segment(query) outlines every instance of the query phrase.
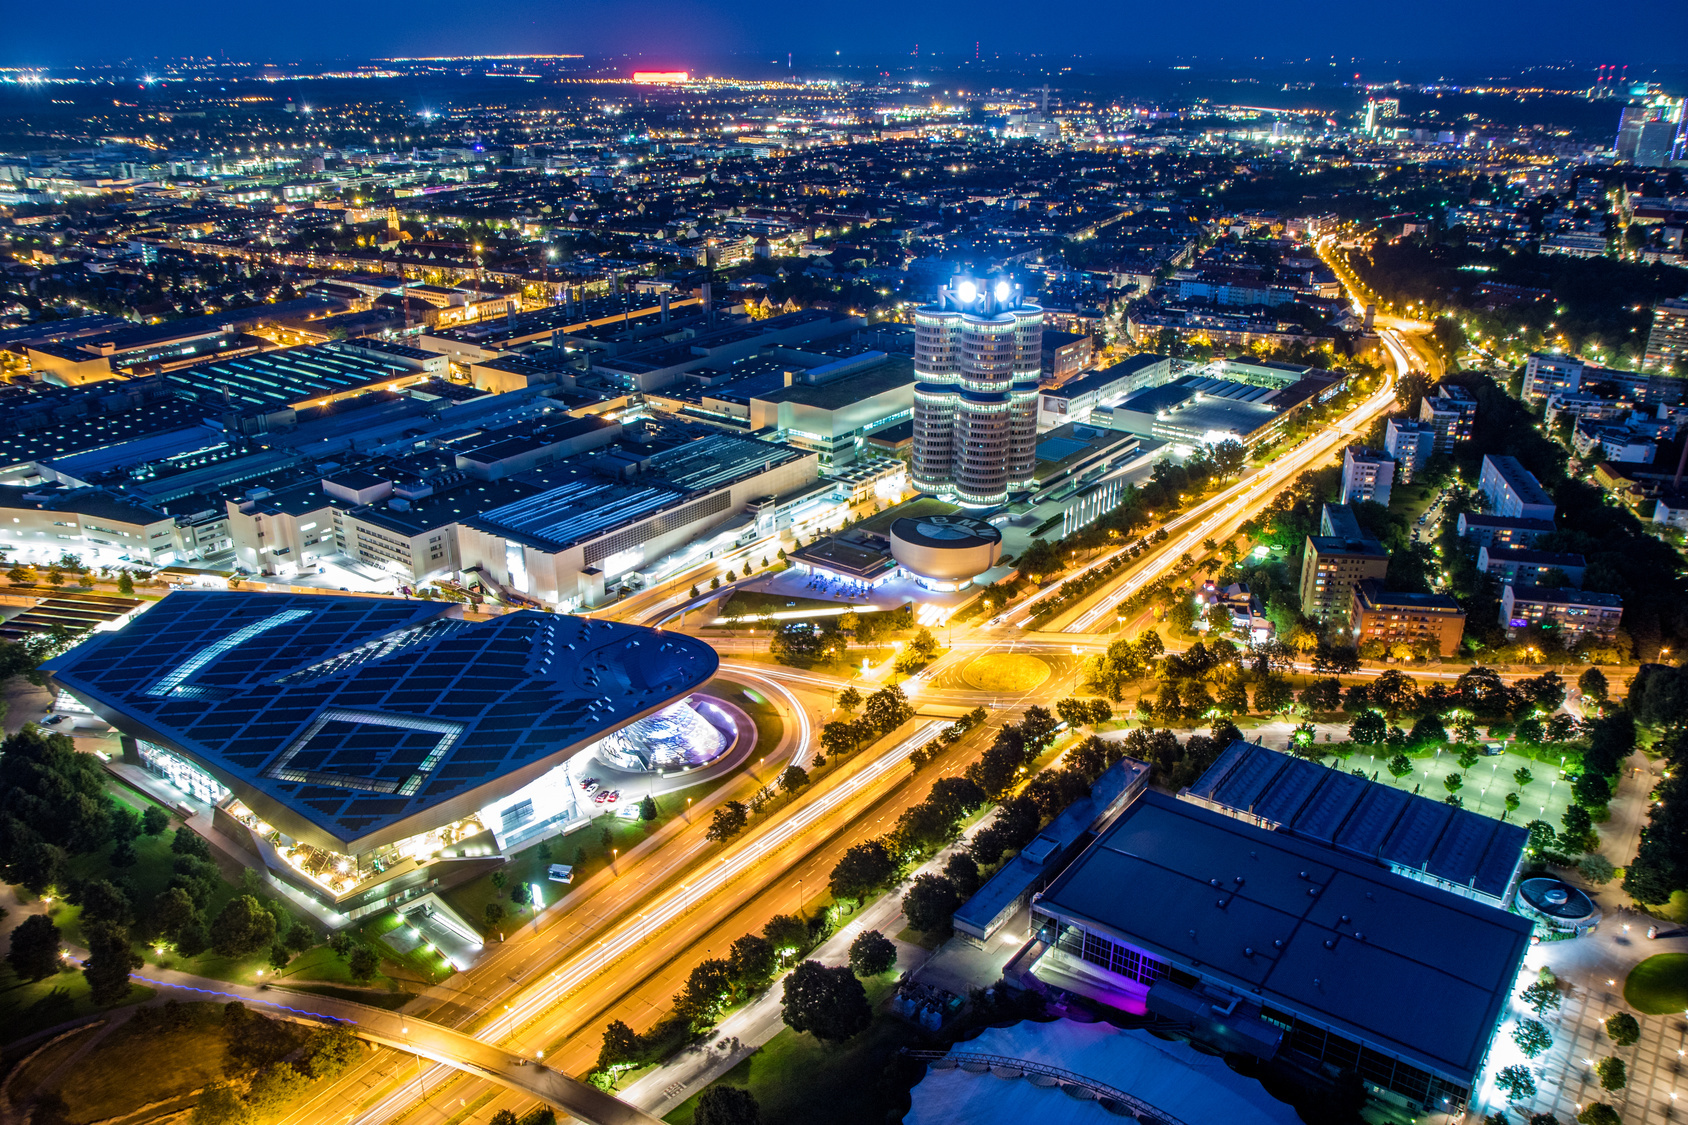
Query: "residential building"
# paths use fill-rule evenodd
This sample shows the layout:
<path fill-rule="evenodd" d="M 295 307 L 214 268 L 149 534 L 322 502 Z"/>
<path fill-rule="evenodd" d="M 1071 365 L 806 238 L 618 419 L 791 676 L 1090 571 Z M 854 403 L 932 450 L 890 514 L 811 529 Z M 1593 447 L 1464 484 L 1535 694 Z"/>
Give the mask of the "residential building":
<path fill-rule="evenodd" d="M 1586 571 L 1586 561 L 1581 554 L 1536 551 L 1532 549 L 1485 545 L 1479 547 L 1477 567 L 1480 572 L 1495 576 L 1504 584 L 1536 585 L 1558 572 L 1563 585 L 1580 588 Z"/>
<path fill-rule="evenodd" d="M 1481 547 L 1486 545 L 1524 547 L 1533 545 L 1537 539 L 1554 531 L 1555 527 L 1551 519 L 1531 519 L 1462 512 L 1457 519 L 1457 533 L 1459 537 L 1469 539 Z"/>
<path fill-rule="evenodd" d="M 1387 453 L 1351 445 L 1345 450 L 1340 501 L 1344 506 L 1366 501 L 1372 501 L 1387 506 L 1390 500 L 1396 465 Z"/>
<path fill-rule="evenodd" d="M 1482 463 L 1478 484 L 1479 490 L 1486 499 L 1490 513 L 1506 517 L 1552 520 L 1555 513 L 1555 505 L 1534 475 L 1524 468 L 1515 457 L 1486 454 Z"/>
<path fill-rule="evenodd" d="M 1645 352 L 1644 363 L 1648 368 L 1669 369 L 1674 368 L 1688 373 L 1688 297 L 1662 299 L 1654 307 L 1654 312 Z"/>
<path fill-rule="evenodd" d="M 1408 483 L 1427 466 L 1437 447 L 1438 434 L 1434 424 L 1391 416 L 1386 422 L 1384 450 L 1395 460 L 1401 482 Z"/>
<path fill-rule="evenodd" d="M 1466 389 L 1457 385 L 1442 384 L 1434 395 L 1426 395 L 1421 402 L 1419 420 L 1430 425 L 1436 432 L 1436 453 L 1449 454 L 1455 441 L 1468 440 L 1471 436 L 1477 413 L 1477 402 Z"/>
<path fill-rule="evenodd" d="M 1299 587 L 1302 613 L 1321 622 L 1345 619 L 1352 602 L 1353 591 L 1359 582 L 1368 579 L 1382 580 L 1387 572 L 1388 554 L 1377 540 L 1361 533 L 1356 524 L 1352 534 L 1326 534 L 1306 537 Z"/>
<path fill-rule="evenodd" d="M 1581 458 L 1633 464 L 1651 464 L 1658 448 L 1655 439 L 1646 431 L 1637 432 L 1626 425 L 1584 421 L 1575 426 L 1571 439 L 1572 446 Z"/>
<path fill-rule="evenodd" d="M 917 490 L 954 498 L 966 507 L 991 507 L 1005 502 L 1010 492 L 1030 487 L 1034 472 L 1043 311 L 1023 301 L 1020 289 L 1006 279 L 982 283 L 963 277 L 940 289 L 937 303 L 916 311 L 913 481 Z"/>
<path fill-rule="evenodd" d="M 1688 495 L 1670 492 L 1660 496 L 1657 500 L 1652 519 L 1656 523 L 1682 530 L 1688 531 Z"/>
<path fill-rule="evenodd" d="M 1584 366 L 1581 360 L 1572 356 L 1532 353 L 1526 360 L 1522 396 L 1526 402 L 1538 402 L 1555 393 L 1573 393 L 1580 390 Z"/>
<path fill-rule="evenodd" d="M 1622 599 L 1618 595 L 1572 589 L 1510 584 L 1504 587 L 1501 599 L 1500 622 L 1506 629 L 1509 640 L 1526 627 L 1536 625 L 1559 634 L 1563 647 L 1569 649 L 1585 639 L 1596 639 L 1610 643 L 1615 637 L 1622 620 Z"/>
<path fill-rule="evenodd" d="M 1352 594 L 1349 615 L 1356 645 L 1378 640 L 1387 647 L 1402 643 L 1447 657 L 1456 654 L 1463 635 L 1465 612 L 1452 597 L 1442 594 L 1411 593 L 1386 589 L 1381 580 L 1368 578 L 1357 583 Z"/>

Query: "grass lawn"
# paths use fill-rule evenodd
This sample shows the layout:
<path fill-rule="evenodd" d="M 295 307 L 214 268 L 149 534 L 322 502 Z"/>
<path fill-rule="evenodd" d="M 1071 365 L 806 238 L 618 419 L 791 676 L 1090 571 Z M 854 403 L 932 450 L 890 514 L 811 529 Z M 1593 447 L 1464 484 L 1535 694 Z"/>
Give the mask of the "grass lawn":
<path fill-rule="evenodd" d="M 22 1105 L 30 1099 L 36 1090 L 55 1070 L 79 1050 L 100 1029 L 92 1024 L 79 1030 L 66 1035 L 48 1047 L 38 1048 L 39 1052 L 10 1077 L 7 1090 L 9 1101 L 15 1105 Z M 33 1048 L 20 1048 L 20 1053 L 25 1053 Z"/>
<path fill-rule="evenodd" d="M 969 663 L 963 671 L 963 678 L 976 689 L 987 691 L 1028 691 L 1036 688 L 1049 678 L 1051 670 L 1048 664 L 1039 658 L 1030 655 L 997 653 L 979 656 Z"/>
<path fill-rule="evenodd" d="M 1405 517 L 1410 527 L 1415 526 L 1418 519 L 1428 508 L 1439 490 L 1427 483 L 1397 483 L 1392 487 L 1391 494 L 1390 510 Z"/>
<path fill-rule="evenodd" d="M 132 1024 L 116 1029 L 77 1065 L 74 1080 L 62 1082 L 55 1092 L 63 1099 L 67 1122 L 92 1122 L 120 1115 L 147 1104 L 179 1097 L 223 1079 L 226 1058 L 225 1039 L 221 1028 L 222 1006 L 206 1002 L 181 1005 L 189 1020 L 187 1027 L 171 1030 L 151 1026 L 139 1029 Z"/>
<path fill-rule="evenodd" d="M 896 519 L 951 514 L 960 511 L 959 507 L 928 497 L 924 497 L 902 503 L 861 521 L 857 526 L 864 530 L 880 533 L 885 533 Z"/>
<path fill-rule="evenodd" d="M 1631 970 L 1624 984 L 1625 1001 L 1638 1012 L 1651 1015 L 1665 1015 L 1688 1010 L 1688 953 L 1666 953 L 1648 958 Z"/>
<path fill-rule="evenodd" d="M 802 1122 L 806 1125 L 849 1125 L 885 1119 L 889 1105 L 881 1091 L 881 1076 L 898 1048 L 917 1040 L 918 1034 L 912 1026 L 883 1013 L 876 1013 L 872 1027 L 847 1043 L 829 1047 L 810 1036 L 785 1029 L 721 1078 L 720 1083 L 749 1089 L 758 1101 L 763 1122 Z M 864 982 L 875 1009 L 895 987 L 893 974 Z M 692 1125 L 697 1101 L 696 1094 L 664 1118 L 675 1125 Z"/>
<path fill-rule="evenodd" d="M 747 617 L 775 612 L 796 612 L 808 610 L 835 610 L 845 603 L 814 598 L 773 594 L 758 591 L 738 590 L 718 610 L 717 616 L 728 619 L 735 610 Z"/>
<path fill-rule="evenodd" d="M 0 1037 L 6 1042 L 13 1042 L 54 1026 L 90 1015 L 100 1010 L 91 1000 L 85 978 L 80 971 L 65 972 L 38 982 L 21 982 L 4 962 L 0 962 Z M 152 996 L 155 990 L 136 985 L 123 1005 L 142 1002 Z"/>

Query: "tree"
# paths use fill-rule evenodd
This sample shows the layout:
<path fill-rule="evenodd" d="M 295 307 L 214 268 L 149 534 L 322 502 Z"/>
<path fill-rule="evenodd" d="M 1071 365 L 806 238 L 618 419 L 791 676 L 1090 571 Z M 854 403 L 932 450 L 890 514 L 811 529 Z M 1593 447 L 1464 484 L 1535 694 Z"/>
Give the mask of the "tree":
<path fill-rule="evenodd" d="M 189 1118 L 189 1125 L 252 1125 L 254 1118 L 253 1112 L 233 1088 L 225 1083 L 218 1083 L 209 1087 L 202 1093 Z"/>
<path fill-rule="evenodd" d="M 640 819 L 644 821 L 654 821 L 658 815 L 658 809 L 653 797 L 648 792 L 641 800 L 639 806 Z"/>
<path fill-rule="evenodd" d="M 782 999 L 782 1014 L 785 1023 L 795 1031 L 810 1033 L 823 1042 L 842 1042 L 863 1031 L 871 1024 L 872 1016 L 865 990 L 850 968 L 843 966 L 829 968 L 811 959 L 798 965 L 786 979 Z"/>
<path fill-rule="evenodd" d="M 533 901 L 533 891 L 532 884 L 525 880 L 519 880 L 511 887 L 510 894 L 511 903 L 519 907 L 525 907 L 531 905 Z"/>
<path fill-rule="evenodd" d="M 1338 709 L 1341 703 L 1341 685 L 1339 680 L 1334 677 L 1325 677 L 1314 681 L 1301 692 L 1300 701 L 1308 710 L 1326 712 Z"/>
<path fill-rule="evenodd" d="M 1089 722 L 1094 726 L 1112 720 L 1114 716 L 1114 709 L 1108 700 L 1100 698 L 1090 699 L 1090 711 Z"/>
<path fill-rule="evenodd" d="M 1640 1025 L 1634 1016 L 1626 1012 L 1621 1012 L 1608 1017 L 1604 1024 L 1607 1035 L 1616 1046 L 1623 1047 L 1636 1043 L 1640 1037 Z"/>
<path fill-rule="evenodd" d="M 148 836 L 158 836 L 169 826 L 170 818 L 168 813 L 161 807 L 154 805 L 149 805 L 142 814 L 141 822 L 142 832 Z"/>
<path fill-rule="evenodd" d="M 1397 780 L 1413 772 L 1414 767 L 1410 758 L 1404 753 L 1397 753 L 1388 759 L 1386 766 L 1387 771 Z M 1382 723 L 1381 716 L 1373 715 Z"/>
<path fill-rule="evenodd" d="M 1528 1101 L 1536 1095 L 1537 1088 L 1530 1070 L 1523 1065 L 1512 1065 L 1502 1069 L 1496 1076 L 1496 1086 L 1507 1095 L 1509 1102 Z"/>
<path fill-rule="evenodd" d="M 751 1092 L 743 1088 L 718 1084 L 709 1087 L 698 1098 L 693 1117 L 694 1125 L 760 1125 L 759 1106 Z"/>
<path fill-rule="evenodd" d="M 896 861 L 882 840 L 876 838 L 850 847 L 835 866 L 828 881 L 833 899 L 859 901 L 868 893 L 887 883 L 896 870 Z"/>
<path fill-rule="evenodd" d="M 808 947 L 811 941 L 808 923 L 803 918 L 793 915 L 777 915 L 764 926 L 761 936 L 768 941 L 778 958 L 782 960 Z"/>
<path fill-rule="evenodd" d="M 849 955 L 851 968 L 858 976 L 866 977 L 876 976 L 888 971 L 896 964 L 897 949 L 894 943 L 877 930 L 866 930 L 851 943 Z"/>
<path fill-rule="evenodd" d="M 123 1001 L 130 993 L 130 972 L 139 965 L 131 949 L 130 935 L 127 927 L 111 921 L 98 921 L 82 925 L 83 937 L 89 949 L 89 956 L 84 963 L 83 972 L 89 986 L 91 997 L 96 1005 L 107 1006 Z"/>
<path fill-rule="evenodd" d="M 865 699 L 863 716 L 877 733 L 885 733 L 896 728 L 913 716 L 913 710 L 901 689 L 892 684 L 873 693 Z"/>
<path fill-rule="evenodd" d="M 1456 794 L 1460 788 L 1464 786 L 1464 779 L 1463 775 L 1457 772 L 1451 772 L 1443 778 L 1443 785 L 1450 794 Z"/>
<path fill-rule="evenodd" d="M 707 1026 L 715 1021 L 731 996 L 733 987 L 733 977 L 727 960 L 712 958 L 699 963 L 689 975 L 686 983 L 674 999 L 673 1008 L 676 1013 L 693 1024 Z"/>
<path fill-rule="evenodd" d="M 244 957 L 267 947 L 273 943 L 276 931 L 275 917 L 252 895 L 239 895 L 232 899 L 211 923 L 210 932 L 213 950 L 220 956 L 228 958 Z"/>
<path fill-rule="evenodd" d="M 1590 667 L 1578 677 L 1578 690 L 1585 699 L 1591 699 L 1598 703 L 1604 703 L 1608 697 L 1609 688 L 1606 676 L 1597 667 Z"/>
<path fill-rule="evenodd" d="M 1526 1058 L 1533 1059 L 1552 1047 L 1553 1039 L 1546 1025 L 1536 1019 L 1524 1019 L 1514 1028 L 1513 1039 Z"/>
<path fill-rule="evenodd" d="M 380 970 L 381 957 L 370 945 L 358 944 L 352 949 L 348 962 L 348 971 L 354 980 L 363 983 L 373 980 Z"/>
<path fill-rule="evenodd" d="M 1534 779 L 1533 773 L 1526 767 L 1521 767 L 1513 772 L 1513 779 L 1520 789 L 1527 787 Z"/>
<path fill-rule="evenodd" d="M 960 905 L 960 894 L 952 881 L 940 875 L 923 874 L 915 878 L 903 898 L 904 913 L 911 927 L 924 933 L 942 932 L 948 929 L 955 909 Z"/>
<path fill-rule="evenodd" d="M 728 966 L 735 987 L 743 992 L 753 992 L 765 987 L 772 977 L 777 967 L 778 959 L 772 943 L 764 937 L 756 935 L 744 935 L 732 943 L 729 953 Z"/>
<path fill-rule="evenodd" d="M 781 774 L 778 784 L 781 791 L 789 795 L 793 795 L 800 789 L 808 785 L 810 781 L 807 771 L 798 766 L 794 765 L 786 768 Z"/>
<path fill-rule="evenodd" d="M 502 903 L 497 901 L 489 901 L 485 906 L 483 913 L 484 924 L 489 928 L 497 927 L 505 917 L 506 909 Z"/>
<path fill-rule="evenodd" d="M 1386 724 L 1384 718 L 1380 713 L 1368 709 L 1358 712 L 1350 726 L 1349 735 L 1351 741 L 1360 745 L 1377 745 L 1383 742 L 1386 734 Z"/>
<path fill-rule="evenodd" d="M 1577 1121 L 1582 1125 L 1622 1125 L 1621 1117 L 1612 1107 L 1602 1102 L 1592 1102 L 1577 1115 Z"/>
<path fill-rule="evenodd" d="M 837 757 L 855 750 L 860 745 L 860 732 L 856 723 L 840 721 L 825 723 L 820 732 L 820 741 L 823 751 L 830 756 Z"/>
<path fill-rule="evenodd" d="M 333 1079 L 345 1071 L 362 1053 L 361 1043 L 345 1024 L 334 1024 L 314 1030 L 306 1044 L 301 1061 L 304 1072 L 314 1080 Z"/>
<path fill-rule="evenodd" d="M 859 690 L 853 686 L 849 686 L 839 693 L 837 700 L 837 707 L 847 713 L 854 712 L 862 703 L 862 696 Z"/>
<path fill-rule="evenodd" d="M 748 826 L 748 807 L 742 802 L 732 800 L 715 810 L 712 821 L 706 832 L 706 838 L 715 842 L 724 843 L 732 839 Z"/>
<path fill-rule="evenodd" d="M 1288 681 L 1280 676 L 1268 675 L 1254 686 L 1254 711 L 1265 714 L 1272 714 L 1287 710 L 1293 699 L 1293 691 Z"/>
<path fill-rule="evenodd" d="M 1414 723 L 1409 735 L 1411 743 L 1418 748 L 1430 747 L 1448 741 L 1447 732 L 1440 716 L 1431 713 L 1422 716 Z"/>
<path fill-rule="evenodd" d="M 1595 1069 L 1603 1089 L 1610 1091 L 1622 1090 L 1627 1084 L 1627 1072 L 1623 1060 L 1614 1056 L 1600 1060 L 1596 1065 Z"/>
<path fill-rule="evenodd" d="M 977 863 L 967 852 L 959 851 L 950 856 L 944 867 L 944 874 L 957 888 L 958 892 L 964 899 L 976 893 L 981 881 Z"/>
<path fill-rule="evenodd" d="M 292 957 L 284 942 L 278 941 L 271 945 L 269 962 L 273 970 L 279 971 L 285 968 Z"/>
<path fill-rule="evenodd" d="M 597 1066 L 600 1071 L 611 1072 L 638 1064 L 643 1054 L 643 1039 L 621 1020 L 614 1020 L 604 1030 Z"/>
<path fill-rule="evenodd" d="M 7 961 L 20 979 L 30 981 L 41 980 L 58 972 L 61 967 L 60 931 L 50 918 L 44 915 L 29 915 L 11 933 Z"/>
<path fill-rule="evenodd" d="M 1560 1009 L 1562 1002 L 1562 994 L 1556 981 L 1543 979 L 1533 983 L 1521 991 L 1520 996 L 1529 1007 L 1539 1016 Z"/>
<path fill-rule="evenodd" d="M 1613 864 L 1603 856 L 1596 854 L 1582 856 L 1577 865 L 1579 872 L 1593 884 L 1602 885 L 1610 881 L 1617 874 Z"/>
<path fill-rule="evenodd" d="M 309 1077 L 288 1062 L 280 1062 L 263 1070 L 253 1080 L 249 1088 L 246 1101 L 253 1113 L 261 1120 L 271 1120 L 304 1092 L 310 1081 Z"/>

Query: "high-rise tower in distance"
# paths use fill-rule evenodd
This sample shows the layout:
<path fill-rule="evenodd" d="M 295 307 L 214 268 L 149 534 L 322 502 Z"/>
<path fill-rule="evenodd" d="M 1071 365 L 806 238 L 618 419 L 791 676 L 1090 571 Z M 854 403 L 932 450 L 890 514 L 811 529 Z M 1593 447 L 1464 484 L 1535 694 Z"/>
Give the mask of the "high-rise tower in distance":
<path fill-rule="evenodd" d="M 917 489 L 950 498 L 967 507 L 989 507 L 1005 502 L 1010 492 L 1031 486 L 1035 461 L 1037 400 L 1044 310 L 1024 301 L 1020 287 L 1003 278 L 989 283 L 958 277 L 940 289 L 937 302 L 916 311 L 913 479 Z"/>

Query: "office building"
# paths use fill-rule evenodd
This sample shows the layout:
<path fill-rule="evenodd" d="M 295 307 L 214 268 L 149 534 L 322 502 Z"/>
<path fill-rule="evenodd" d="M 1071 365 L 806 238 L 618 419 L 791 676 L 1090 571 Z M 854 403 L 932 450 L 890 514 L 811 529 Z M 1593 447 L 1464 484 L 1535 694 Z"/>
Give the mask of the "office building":
<path fill-rule="evenodd" d="M 1551 577 L 1558 578 L 1557 584 L 1575 588 L 1581 586 L 1586 572 L 1586 561 L 1581 554 L 1536 551 L 1529 548 L 1484 545 L 1479 547 L 1477 565 L 1479 572 L 1493 575 L 1504 584 L 1534 585 L 1543 584 Z"/>
<path fill-rule="evenodd" d="M 1349 616 L 1356 646 L 1376 641 L 1387 647 L 1404 644 L 1446 657 L 1456 654 L 1463 636 L 1465 612 L 1452 597 L 1442 594 L 1411 593 L 1386 589 L 1381 580 L 1367 578 L 1356 584 L 1351 597 Z"/>
<path fill-rule="evenodd" d="M 1041 345 L 1040 359 L 1042 382 L 1047 385 L 1060 386 L 1081 373 L 1090 362 L 1094 351 L 1094 341 L 1091 335 L 1045 330 Z"/>
<path fill-rule="evenodd" d="M 1511 456 L 1486 454 L 1481 467 L 1478 484 L 1479 492 L 1485 497 L 1490 513 L 1504 517 L 1551 521 L 1555 514 L 1555 505 L 1535 476 Z"/>
<path fill-rule="evenodd" d="M 1457 385 L 1442 384 L 1434 395 L 1426 395 L 1421 402 L 1419 420 L 1430 425 L 1436 432 L 1435 453 L 1451 454 L 1454 442 L 1471 438 L 1477 412 L 1477 403 L 1467 390 Z"/>
<path fill-rule="evenodd" d="M 1389 505 L 1396 464 L 1387 453 L 1351 445 L 1345 450 L 1340 501 L 1345 506 L 1367 501 L 1375 502 L 1385 506 Z"/>
<path fill-rule="evenodd" d="M 277 878 L 354 917 L 481 873 L 501 862 L 501 855 L 590 815 L 577 781 L 599 761 L 671 770 L 711 760 L 740 733 L 724 708 L 691 694 L 712 678 L 719 662 L 710 646 L 681 635 L 568 615 L 521 612 L 474 624 L 443 603 L 314 595 L 175 592 L 119 630 L 95 634 L 47 665 L 53 681 L 121 732 L 124 758 L 170 781 L 192 800 L 209 806 L 217 830 L 261 859 Z"/>
<path fill-rule="evenodd" d="M 1382 580 L 1387 572 L 1388 554 L 1376 539 L 1363 533 L 1352 517 L 1351 509 L 1326 504 L 1321 518 L 1323 535 L 1307 537 L 1299 585 L 1301 613 L 1322 622 L 1344 619 L 1350 607 L 1354 587 L 1364 579 Z"/>
<path fill-rule="evenodd" d="M 1670 298 L 1659 301 L 1655 306 L 1645 353 L 1645 365 L 1650 368 L 1669 369 L 1674 368 L 1688 374 L 1688 298 Z"/>
<path fill-rule="evenodd" d="M 1039 397 L 1038 428 L 1040 432 L 1071 423 L 1090 423 L 1101 426 L 1112 426 L 1113 408 L 1135 392 L 1165 385 L 1173 380 L 1173 361 L 1170 357 L 1145 353 L 1127 359 L 1102 370 L 1079 375 L 1059 387 L 1045 387 Z"/>
<path fill-rule="evenodd" d="M 1019 288 L 1005 278 L 983 282 L 962 278 L 940 289 L 937 303 L 916 311 L 913 484 L 922 491 L 953 498 L 966 507 L 990 507 L 1005 503 L 1010 492 L 1030 487 L 1035 466 L 1037 409 L 1043 323 L 1042 309 L 1024 302 Z"/>
<path fill-rule="evenodd" d="M 1509 640 L 1531 625 L 1559 635 L 1561 646 L 1569 650 L 1584 640 L 1613 641 L 1622 622 L 1622 599 L 1618 595 L 1573 589 L 1508 584 L 1502 589 L 1500 623 L 1505 627 Z"/>
<path fill-rule="evenodd" d="M 1385 869 L 1380 857 L 1286 831 L 1273 831 L 1151 790 L 1138 797 L 1032 904 L 1032 938 L 1003 971 L 1011 987 L 1070 990 L 1117 1011 L 1168 1017 L 1225 1053 L 1279 1061 L 1319 1074 L 1355 1069 L 1364 1081 L 1419 1107 L 1458 1116 L 1470 1100 L 1529 947 L 1532 923 L 1524 918 Z M 1397 810 L 1394 827 L 1368 811 L 1354 827 L 1355 837 L 1401 828 L 1399 849 L 1411 865 L 1446 833 L 1435 833 L 1454 813 L 1418 808 Z M 1479 840 L 1452 842 L 1460 858 L 1482 864 L 1490 850 Z M 1312 815 L 1308 819 L 1338 833 L 1343 828 Z M 1365 795 L 1332 789 L 1330 796 L 1359 799 Z"/>
<path fill-rule="evenodd" d="M 1395 460 L 1401 483 L 1408 483 L 1427 466 L 1431 457 L 1436 452 L 1438 435 L 1435 427 L 1429 423 L 1390 416 L 1386 423 L 1384 450 Z"/>

